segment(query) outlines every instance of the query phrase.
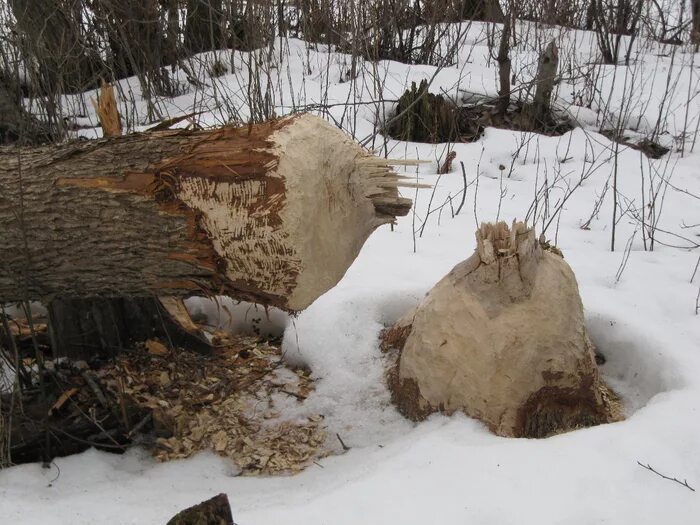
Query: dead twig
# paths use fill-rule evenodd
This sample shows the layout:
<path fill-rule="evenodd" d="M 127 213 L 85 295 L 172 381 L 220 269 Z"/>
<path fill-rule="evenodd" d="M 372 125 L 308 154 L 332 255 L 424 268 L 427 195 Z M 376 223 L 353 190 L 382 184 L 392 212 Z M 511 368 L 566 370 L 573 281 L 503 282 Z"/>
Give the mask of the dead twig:
<path fill-rule="evenodd" d="M 460 212 L 465 202 L 467 189 L 467 180 L 465 168 L 463 162 L 460 161 L 461 170 L 462 174 L 463 182 L 463 189 L 461 201 L 454 215 L 459 215 Z"/>
<path fill-rule="evenodd" d="M 649 464 L 645 465 L 638 461 L 637 460 L 637 464 L 643 468 L 652 472 L 664 479 L 672 481 L 677 483 L 680 485 L 685 487 L 694 492 L 696 490 L 688 484 L 687 480 L 680 481 L 674 477 L 670 477 L 662 474 L 654 469 Z"/>
<path fill-rule="evenodd" d="M 95 380 L 89 372 L 83 371 L 81 374 L 83 378 L 93 392 L 100 403 L 105 409 L 110 409 L 110 405 L 101 389 Z"/>
<path fill-rule="evenodd" d="M 340 443 L 344 451 L 346 452 L 350 450 L 350 447 L 347 446 L 342 439 L 338 433 L 336 433 L 336 436 Z"/>

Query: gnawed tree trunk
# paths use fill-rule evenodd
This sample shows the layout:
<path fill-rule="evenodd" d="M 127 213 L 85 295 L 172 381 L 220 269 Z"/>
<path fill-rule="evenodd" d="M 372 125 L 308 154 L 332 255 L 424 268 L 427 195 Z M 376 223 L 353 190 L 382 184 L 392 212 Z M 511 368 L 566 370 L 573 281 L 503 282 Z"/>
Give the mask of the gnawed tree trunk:
<path fill-rule="evenodd" d="M 560 254 L 547 250 L 536 240 L 534 230 L 518 222 L 509 229 L 505 223 L 483 225 L 477 232 L 477 250 L 470 258 L 459 264 L 432 289 L 415 311 L 408 314 L 384 335 L 384 346 L 401 349 L 398 364 L 389 376 L 393 399 L 402 412 L 413 419 L 421 419 L 433 411 L 455 412 L 459 409 L 483 422 L 498 435 L 521 437 L 544 437 L 554 433 L 611 421 L 619 416 L 619 408 L 599 376 L 592 346 L 586 333 L 582 306 L 574 274 Z"/>
<path fill-rule="evenodd" d="M 545 129 L 555 127 L 556 122 L 552 114 L 552 107 L 551 100 L 555 84 L 558 67 L 558 49 L 554 40 L 552 40 L 540 55 L 538 63 L 538 70 L 536 76 L 533 81 L 535 88 L 533 102 L 524 106 L 522 112 L 520 125 L 525 129 Z"/>
<path fill-rule="evenodd" d="M 411 201 L 398 196 L 399 178 L 384 160 L 371 156 L 338 129 L 315 116 L 299 115 L 253 126 L 202 131 L 163 131 L 48 147 L 0 149 L 0 303 L 33 299 L 47 303 L 56 298 L 137 297 L 211 295 L 226 295 L 294 312 L 305 308 L 339 281 L 372 231 L 409 211 Z"/>
<path fill-rule="evenodd" d="M 460 136 L 459 119 L 459 109 L 452 102 L 441 95 L 436 95 L 428 92 L 428 84 L 426 80 L 422 80 L 419 86 L 412 82 L 411 88 L 405 91 L 399 99 L 395 116 L 389 122 L 387 126 L 387 133 L 392 137 L 402 140 L 420 142 L 442 142 L 458 140 Z"/>

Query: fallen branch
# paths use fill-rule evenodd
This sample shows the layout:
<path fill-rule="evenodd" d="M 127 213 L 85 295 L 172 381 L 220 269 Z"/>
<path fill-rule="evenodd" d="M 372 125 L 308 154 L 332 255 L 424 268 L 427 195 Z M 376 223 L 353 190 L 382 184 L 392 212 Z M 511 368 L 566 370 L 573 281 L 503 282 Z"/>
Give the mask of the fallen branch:
<path fill-rule="evenodd" d="M 638 461 L 637 460 L 637 464 L 643 468 L 652 472 L 664 479 L 672 481 L 677 483 L 680 485 L 685 487 L 694 492 L 696 490 L 688 484 L 687 480 L 684 479 L 682 482 L 676 478 L 667 476 L 657 471 L 649 465 L 650 464 L 645 465 Z"/>

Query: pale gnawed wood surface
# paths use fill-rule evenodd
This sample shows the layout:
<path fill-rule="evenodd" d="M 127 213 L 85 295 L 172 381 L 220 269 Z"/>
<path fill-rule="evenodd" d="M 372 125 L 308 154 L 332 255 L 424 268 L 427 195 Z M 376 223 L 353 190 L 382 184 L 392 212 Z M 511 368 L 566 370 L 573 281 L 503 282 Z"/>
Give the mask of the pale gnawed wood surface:
<path fill-rule="evenodd" d="M 574 273 L 559 253 L 546 248 L 526 224 L 514 221 L 510 227 L 504 222 L 484 224 L 476 231 L 477 248 L 472 256 L 459 264 L 432 288 L 417 308 L 403 317 L 384 336 L 384 347 L 397 348 L 401 356 L 389 376 L 393 400 L 404 414 L 413 419 L 421 419 L 436 411 L 449 413 L 460 411 L 480 420 L 495 434 L 513 437 L 544 437 L 556 433 L 620 419 L 619 403 L 600 377 L 591 343 L 586 332 L 583 310 Z"/>

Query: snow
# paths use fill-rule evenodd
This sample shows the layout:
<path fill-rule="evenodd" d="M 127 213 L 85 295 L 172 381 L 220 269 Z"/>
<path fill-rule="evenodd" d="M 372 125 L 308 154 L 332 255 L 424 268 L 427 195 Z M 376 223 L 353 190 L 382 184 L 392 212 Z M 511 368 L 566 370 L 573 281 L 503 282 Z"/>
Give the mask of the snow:
<path fill-rule="evenodd" d="M 597 87 L 589 108 L 571 105 L 586 81 L 580 76 L 558 85 L 558 105 L 577 116 L 580 127 L 559 138 L 490 128 L 478 142 L 451 145 L 457 155 L 451 174 L 435 175 L 447 146 L 377 140 L 372 146 L 393 158 L 419 158 L 431 161 L 406 173 L 436 188 L 404 192 L 415 200 L 415 213 L 375 232 L 341 282 L 294 319 L 276 311 L 268 316 L 250 306 L 192 300 L 188 306 L 225 330 L 251 330 L 242 312 L 250 312 L 269 333 L 284 334 L 283 350 L 290 363 L 309 367 L 317 381 L 317 389 L 303 405 L 286 402 L 287 417 L 323 412 L 330 437 L 337 433 L 352 450 L 327 457 L 297 476 L 269 478 L 239 477 L 230 463 L 209 453 L 160 465 L 138 448 L 120 456 L 94 451 L 55 460 L 48 470 L 35 463 L 0 471 L 0 515 L 4 524 L 163 523 L 183 508 L 225 491 L 239 525 L 349 523 L 387 524 L 464 523 L 485 524 L 696 523 L 700 505 L 697 494 L 638 466 L 638 461 L 700 489 L 700 315 L 695 311 L 700 275 L 691 283 L 700 241 L 700 144 L 691 151 L 700 113 L 697 55 L 656 46 L 637 48 L 632 66 L 598 66 Z M 608 360 L 602 368 L 605 379 L 623 398 L 629 418 L 622 422 L 573 432 L 542 440 L 510 439 L 493 436 L 481 424 L 462 415 L 432 417 L 419 425 L 407 421 L 392 407 L 383 380 L 385 360 L 378 348 L 378 332 L 412 307 L 450 269 L 473 252 L 475 226 L 481 221 L 523 219 L 531 209 L 530 220 L 559 246 L 577 275 L 591 338 Z M 302 42 L 289 40 L 289 57 L 273 78 L 279 113 L 321 101 L 328 82 L 328 103 L 396 99 L 411 82 L 432 77 L 437 68 L 385 62 L 365 64 L 356 82 L 341 82 L 347 56 L 305 49 Z M 461 92 L 496 93 L 496 70 L 486 48 L 481 26 L 474 24 L 464 41 L 455 64 L 440 71 L 429 89 L 459 97 Z M 622 123 L 647 137 L 661 116 L 660 140 L 673 150 L 655 162 L 624 146 L 618 147 L 596 131 L 605 122 Z M 362 141 L 392 105 L 378 102 L 358 105 L 357 118 L 350 118 L 340 105 L 329 110 L 329 117 Z M 596 50 L 591 34 L 550 29 L 538 33 L 539 43 L 547 42 L 548 31 L 572 51 L 563 62 L 586 66 Z M 208 105 L 211 110 L 200 117 L 203 124 L 215 124 L 225 118 L 209 92 L 161 101 L 171 116 Z M 650 188 L 658 187 L 658 238 L 654 251 L 645 250 L 640 225 L 632 210 L 648 205 Z M 619 201 L 616 250 L 611 253 L 612 193 L 612 176 L 617 165 Z M 240 91 L 242 55 L 231 60 L 239 71 L 218 78 L 231 97 Z M 536 69 L 536 51 L 523 45 L 515 51 L 514 68 Z M 468 187 L 463 210 L 453 218 L 448 196 L 458 208 L 463 184 L 459 161 L 464 163 Z M 551 191 L 534 212 L 533 199 L 545 182 Z M 380 93 L 371 79 L 375 74 L 382 79 Z M 143 124 L 145 108 L 136 107 Z M 683 152 L 680 135 L 687 131 Z"/>

